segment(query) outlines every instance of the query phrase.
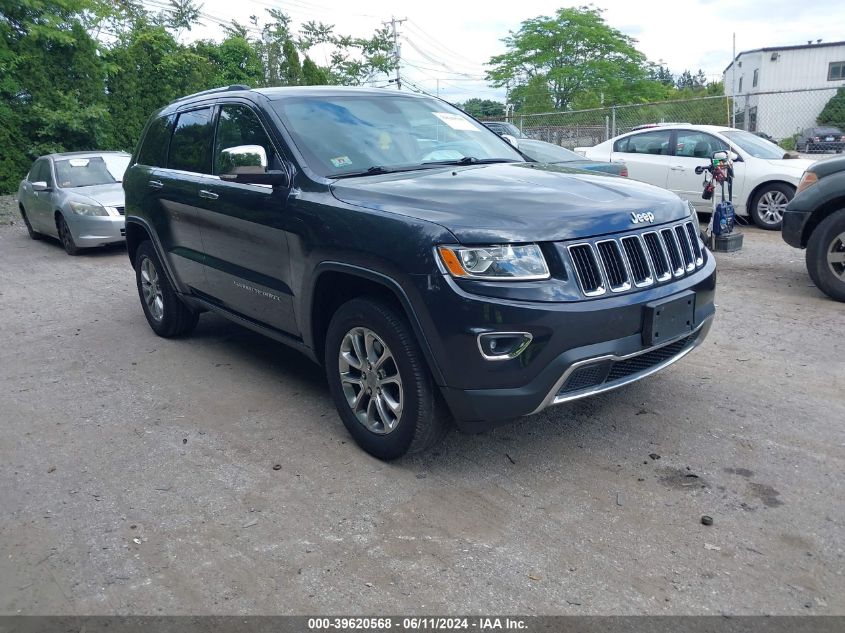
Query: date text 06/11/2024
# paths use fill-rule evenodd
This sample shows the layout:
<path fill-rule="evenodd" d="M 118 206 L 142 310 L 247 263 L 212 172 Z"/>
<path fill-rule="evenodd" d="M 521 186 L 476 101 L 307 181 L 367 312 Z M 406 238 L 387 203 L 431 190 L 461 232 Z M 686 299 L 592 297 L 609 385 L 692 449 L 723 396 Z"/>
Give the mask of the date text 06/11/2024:
<path fill-rule="evenodd" d="M 401 631 L 432 630 L 475 630 L 482 631 L 505 630 L 523 630 L 527 628 L 527 624 L 523 619 L 506 617 L 478 617 L 474 618 L 458 617 L 405 617 L 401 618 L 381 617 L 339 617 L 329 618 L 308 618 L 308 630 L 388 630 L 395 629 Z"/>

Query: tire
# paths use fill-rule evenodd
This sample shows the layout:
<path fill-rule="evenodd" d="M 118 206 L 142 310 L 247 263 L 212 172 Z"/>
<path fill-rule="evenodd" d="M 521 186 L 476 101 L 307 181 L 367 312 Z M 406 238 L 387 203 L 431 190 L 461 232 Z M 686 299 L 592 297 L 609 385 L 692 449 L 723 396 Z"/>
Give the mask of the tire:
<path fill-rule="evenodd" d="M 781 183 L 771 183 L 762 186 L 756 193 L 752 201 L 749 214 L 757 226 L 766 230 L 780 230 L 782 225 L 783 211 L 786 205 L 794 196 L 795 188 L 789 185 Z"/>
<path fill-rule="evenodd" d="M 199 314 L 184 304 L 170 284 L 160 260 L 151 242 L 146 240 L 138 246 L 135 258 L 136 283 L 143 310 L 149 325 L 156 334 L 165 338 L 172 338 L 186 335 L 194 329 L 198 322 Z"/>
<path fill-rule="evenodd" d="M 834 300 L 845 302 L 845 208 L 833 213 L 822 221 L 811 234 L 806 251 L 806 264 L 809 275 L 819 289 Z"/>
<path fill-rule="evenodd" d="M 449 415 L 430 373 L 418 344 L 406 320 L 383 302 L 369 298 L 356 298 L 342 305 L 333 316 L 327 331 L 324 362 L 331 394 L 344 426 L 362 449 L 380 460 L 393 460 L 405 454 L 425 451 L 439 442 L 449 429 Z M 356 367 L 364 358 L 368 360 L 362 371 Z M 372 397 L 368 389 L 378 396 Z"/>
<path fill-rule="evenodd" d="M 33 240 L 41 240 L 43 236 L 39 233 L 33 229 L 25 210 L 21 204 L 19 208 L 22 218 L 27 230 L 29 237 Z"/>
<path fill-rule="evenodd" d="M 67 254 L 71 256 L 77 256 L 82 250 L 76 245 L 71 232 L 62 214 L 57 214 L 56 223 L 59 239 Z"/>

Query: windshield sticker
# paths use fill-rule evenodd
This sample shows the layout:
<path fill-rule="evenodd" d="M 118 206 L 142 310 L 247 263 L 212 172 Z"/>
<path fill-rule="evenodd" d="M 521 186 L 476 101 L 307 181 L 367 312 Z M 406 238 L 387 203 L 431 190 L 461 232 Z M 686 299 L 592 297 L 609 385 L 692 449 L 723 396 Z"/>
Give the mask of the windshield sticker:
<path fill-rule="evenodd" d="M 432 114 L 442 121 L 451 128 L 457 130 L 476 131 L 480 131 L 470 120 L 456 114 L 443 112 L 433 112 Z"/>
<path fill-rule="evenodd" d="M 342 167 L 352 165 L 352 160 L 347 156 L 338 156 L 340 157 L 331 158 L 330 160 L 334 167 Z"/>
<path fill-rule="evenodd" d="M 84 159 L 79 158 L 75 159 L 71 159 L 68 161 L 71 167 L 86 167 L 89 163 L 89 159 Z"/>

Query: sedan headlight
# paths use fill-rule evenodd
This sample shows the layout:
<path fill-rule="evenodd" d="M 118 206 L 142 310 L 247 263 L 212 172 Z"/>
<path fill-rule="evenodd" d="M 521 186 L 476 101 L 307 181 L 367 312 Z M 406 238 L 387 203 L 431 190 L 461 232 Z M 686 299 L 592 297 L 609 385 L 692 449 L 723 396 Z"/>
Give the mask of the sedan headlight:
<path fill-rule="evenodd" d="M 551 275 L 541 250 L 537 244 L 525 245 L 500 245 L 476 247 L 450 246 L 441 246 L 436 249 L 444 266 L 454 277 L 487 280 L 518 280 L 522 281 L 546 279 Z"/>
<path fill-rule="evenodd" d="M 70 204 L 71 210 L 76 214 L 90 216 L 105 216 L 109 215 L 105 207 L 98 204 L 71 201 Z"/>

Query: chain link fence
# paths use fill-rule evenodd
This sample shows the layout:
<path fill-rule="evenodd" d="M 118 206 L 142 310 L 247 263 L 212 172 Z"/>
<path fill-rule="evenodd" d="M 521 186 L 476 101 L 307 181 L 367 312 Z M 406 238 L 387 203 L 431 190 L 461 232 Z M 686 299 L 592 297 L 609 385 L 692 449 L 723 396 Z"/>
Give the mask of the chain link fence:
<path fill-rule="evenodd" d="M 521 115 L 517 114 L 500 120 L 506 120 L 518 126 L 526 136 L 570 148 L 592 146 L 641 126 L 672 123 L 703 124 L 734 127 L 768 135 L 787 149 L 794 149 L 796 140 L 801 131 L 816 126 L 816 119 L 825 105 L 836 93 L 836 86 L 812 89 L 772 92 L 756 92 L 732 96 L 713 96 L 571 111 Z"/>

